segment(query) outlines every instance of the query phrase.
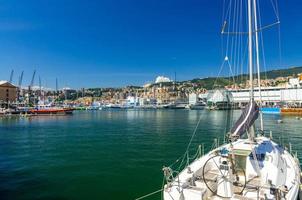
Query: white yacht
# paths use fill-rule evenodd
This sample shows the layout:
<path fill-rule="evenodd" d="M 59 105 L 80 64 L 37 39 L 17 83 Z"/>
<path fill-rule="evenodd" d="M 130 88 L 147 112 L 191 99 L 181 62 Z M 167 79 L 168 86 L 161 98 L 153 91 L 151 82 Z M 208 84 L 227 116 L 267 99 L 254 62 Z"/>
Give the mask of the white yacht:
<path fill-rule="evenodd" d="M 164 168 L 167 182 L 163 191 L 164 200 L 184 200 L 217 199 L 277 199 L 298 199 L 300 184 L 300 173 L 299 162 L 297 158 L 293 156 L 287 151 L 269 138 L 262 136 L 257 137 L 248 139 L 238 139 L 225 145 L 218 147 L 207 154 L 199 158 L 189 165 L 180 173 L 173 177 L 173 171 L 169 168 Z"/>
<path fill-rule="evenodd" d="M 242 114 L 228 133 L 228 142 L 220 146 L 217 144 L 209 153 L 198 156 L 193 162 L 189 163 L 188 149 L 184 155 L 182 161 L 186 165 L 179 171 L 167 166 L 163 168 L 165 178 L 165 182 L 162 193 L 164 200 L 190 200 L 213 199 L 218 199 L 259 200 L 257 199 L 295 200 L 299 198 L 301 179 L 300 165 L 297 156 L 292 154 L 291 148 L 287 149 L 273 141 L 272 132 L 268 135 L 264 134 L 265 130 L 263 126 L 262 113 L 260 112 L 261 102 L 254 102 L 253 72 L 254 66 L 257 70 L 259 91 L 261 94 L 260 80 L 258 38 L 258 32 L 264 28 L 258 26 L 257 17 L 259 16 L 257 12 L 259 0 L 243 0 L 246 6 L 242 7 L 247 9 L 247 29 L 246 33 L 241 30 L 238 35 L 246 34 L 248 41 L 247 45 L 248 55 L 247 61 L 249 69 L 250 101 L 248 105 L 243 109 Z M 255 122 L 259 117 L 260 121 L 260 131 L 256 131 Z M 224 23 L 223 32 L 227 23 Z"/>

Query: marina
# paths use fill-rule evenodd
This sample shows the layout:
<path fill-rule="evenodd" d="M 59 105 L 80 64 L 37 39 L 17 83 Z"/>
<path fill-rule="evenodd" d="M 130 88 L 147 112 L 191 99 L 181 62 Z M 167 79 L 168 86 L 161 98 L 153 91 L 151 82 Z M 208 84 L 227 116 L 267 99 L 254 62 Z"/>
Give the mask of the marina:
<path fill-rule="evenodd" d="M 249 0 L 239 5 L 247 15 L 242 15 L 242 11 L 238 11 L 236 1 L 234 8 L 230 0 L 226 13 L 230 13 L 229 16 L 234 15 L 247 21 L 246 24 L 239 20 L 238 24 L 227 17 L 224 18 L 221 34 L 226 34 L 227 41 L 230 39 L 230 34 L 234 34 L 236 38 L 240 35 L 246 35 L 247 40 L 247 51 L 248 55 L 246 60 L 241 56 L 240 62 L 245 62 L 248 67 L 248 84 L 249 88 L 246 92 L 246 96 L 238 96 L 247 99 L 241 114 L 234 123 L 223 132 L 224 140 L 222 144 L 217 141 L 213 144 L 212 149 L 206 153 L 202 152 L 200 146 L 194 156 L 190 157 L 189 150 L 191 148 L 191 142 L 194 138 L 200 122 L 198 122 L 186 149 L 183 155 L 172 164 L 162 168 L 164 176 L 164 184 L 162 191 L 164 200 L 173 200 L 177 199 L 182 200 L 188 199 L 192 200 L 207 199 L 213 200 L 220 199 L 240 200 L 244 199 L 248 200 L 285 199 L 291 199 L 293 200 L 301 198 L 301 166 L 298 156 L 292 152 L 292 146 L 289 142 L 289 149 L 274 141 L 272 131 L 267 135 L 262 111 L 262 107 L 266 105 L 267 97 L 271 90 L 267 90 L 262 95 L 260 67 L 260 56 L 259 51 L 263 51 L 263 46 L 259 48 L 259 36 L 261 36 L 263 27 L 257 20 L 261 21 L 259 1 L 255 0 Z M 231 91 L 215 89 L 208 100 L 210 110 L 231 110 L 234 105 L 234 99 Z M 228 52 L 229 46 L 228 42 L 226 44 L 226 55 L 222 65 L 227 61 L 232 72 L 231 64 L 229 62 L 229 54 L 236 54 L 236 46 L 230 45 L 231 50 Z M 301 109 L 293 108 L 282 108 L 280 113 L 299 113 Z M 280 23 L 278 15 L 276 11 L 276 21 L 273 25 Z M 281 125 L 283 121 L 279 119 L 277 123 Z M 258 119 L 260 126 L 255 126 Z M 258 99 L 256 99 L 256 92 L 258 92 Z M 227 26 L 234 27 L 226 29 Z M 272 3 L 273 8 L 277 8 Z M 297 83 L 300 84 L 299 77 Z M 269 110 L 264 107 L 265 111 Z"/>
<path fill-rule="evenodd" d="M 113 200 L 302 200 L 302 77 L 301 42 L 302 19 L 301 5 L 293 1 L 265 0 L 220 0 L 214 1 L 192 0 L 112 1 L 82 0 L 51 2 L 29 0 L 25 3 L 5 0 L 1 2 L 0 37 L 0 156 L 0 200 L 29 200 L 52 199 L 73 200 L 90 199 Z"/>
<path fill-rule="evenodd" d="M 104 110 L 95 112 L 87 111 L 74 111 L 74 115 L 60 116 L 46 116 L 27 118 L 12 117 L 8 118 L 0 118 L 0 144 L 1 160 L 0 164 L 1 174 L 0 193 L 2 199 L 88 199 L 134 199 L 161 188 L 163 176 L 161 170 L 163 165 L 167 166 L 175 161 L 176 157 L 181 156 L 200 117 L 201 121 L 194 140 L 190 154 L 194 155 L 199 145 L 204 145 L 204 152 L 208 152 L 216 139 L 223 143 L 223 133 L 227 124 L 226 117 L 230 115 L 228 111 L 188 110 Z M 274 139 L 289 149 L 288 143 L 291 143 L 293 152 L 297 152 L 298 158 L 302 160 L 301 135 L 301 121 L 294 116 L 264 115 L 264 119 L 267 129 L 272 130 Z M 240 116 L 240 110 L 234 110 L 232 121 Z M 158 193 L 148 199 L 159 200 L 162 194 Z M 277 119 L 283 119 L 282 125 L 277 123 Z"/>

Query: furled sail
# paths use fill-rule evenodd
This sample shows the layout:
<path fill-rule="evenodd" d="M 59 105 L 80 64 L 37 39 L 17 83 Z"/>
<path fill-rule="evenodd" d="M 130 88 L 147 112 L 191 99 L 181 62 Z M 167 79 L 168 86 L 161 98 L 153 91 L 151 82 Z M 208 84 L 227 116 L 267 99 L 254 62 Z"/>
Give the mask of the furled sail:
<path fill-rule="evenodd" d="M 243 135 L 254 123 L 257 118 L 258 118 L 259 112 L 259 108 L 255 102 L 253 101 L 251 101 L 243 110 L 243 111 L 240 117 L 236 122 L 232 128 L 231 131 L 231 136 L 235 137 L 239 137 Z"/>

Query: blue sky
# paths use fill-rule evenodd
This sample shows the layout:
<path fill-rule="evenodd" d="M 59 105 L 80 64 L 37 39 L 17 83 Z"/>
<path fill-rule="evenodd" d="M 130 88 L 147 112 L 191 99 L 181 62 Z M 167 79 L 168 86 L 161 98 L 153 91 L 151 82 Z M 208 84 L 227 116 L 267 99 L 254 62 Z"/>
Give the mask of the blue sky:
<path fill-rule="evenodd" d="M 179 81 L 199 77 L 216 76 L 222 63 L 221 44 L 221 38 L 220 34 L 223 0 L 109 0 L 56 0 L 32 1 L 0 0 L 0 80 L 9 79 L 11 69 L 15 70 L 14 82 L 18 81 L 17 76 L 24 70 L 24 85 L 28 85 L 34 69 L 37 69 L 37 77 L 41 76 L 42 84 L 46 87 L 54 87 L 56 77 L 58 78 L 60 87 L 68 86 L 73 88 L 88 87 L 100 87 L 134 85 L 142 85 L 147 82 L 154 80 L 157 75 L 163 75 L 173 78 L 175 70 Z M 280 0 L 279 5 L 281 22 L 282 56 L 281 67 L 276 60 L 278 60 L 276 30 L 273 36 L 268 36 L 270 41 L 266 44 L 266 53 L 272 48 L 272 53 L 267 53 L 268 69 L 302 65 L 302 2 L 298 0 Z M 266 15 L 272 15 L 269 11 Z M 34 84 L 38 84 L 37 78 Z"/>

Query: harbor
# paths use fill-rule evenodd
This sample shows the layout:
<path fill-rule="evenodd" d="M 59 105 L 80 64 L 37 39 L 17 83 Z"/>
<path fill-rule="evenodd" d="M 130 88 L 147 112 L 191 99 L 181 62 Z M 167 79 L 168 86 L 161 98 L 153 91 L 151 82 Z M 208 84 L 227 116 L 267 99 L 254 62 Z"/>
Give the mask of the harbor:
<path fill-rule="evenodd" d="M 302 17 L 301 6 L 297 2 L 272 0 L 176 1 L 93 1 L 32 1 L 20 2 L 4 0 L 1 4 L 0 35 L 0 200 L 29 200 L 52 199 L 73 200 L 90 199 L 113 200 L 302 200 L 302 75 L 301 44 Z"/>
<path fill-rule="evenodd" d="M 182 109 L 199 110 L 206 109 L 213 110 L 242 109 L 248 103 L 249 95 L 249 89 L 243 88 L 234 89 L 234 85 L 228 85 L 215 89 L 200 88 L 193 90 L 193 86 L 184 86 L 184 83 L 177 83 L 170 80 L 167 82 L 155 82 L 154 84 L 141 87 L 129 87 L 114 89 L 100 88 L 96 95 L 94 89 L 87 89 L 75 90 L 67 88 L 52 90 L 44 90 L 43 86 L 36 87 L 32 89 L 34 82 L 28 87 L 17 86 L 7 81 L 0 81 L 0 99 L 1 105 L 0 112 L 0 116 L 17 115 L 37 116 L 40 115 L 72 114 L 73 110 L 91 110 L 116 109 Z M 261 100 L 264 113 L 302 115 L 302 75 L 299 73 L 294 76 L 278 78 L 283 80 L 281 85 L 271 86 L 261 86 Z M 259 88 L 255 88 L 255 100 L 260 102 Z M 302 67 L 297 69 L 302 71 Z"/>
<path fill-rule="evenodd" d="M 226 123 L 225 119 L 229 115 L 228 111 L 188 110 L 104 110 L 96 112 L 86 111 L 75 111 L 73 115 L 67 116 L 48 116 L 29 118 L 12 117 L 8 118 L 1 118 L 0 129 L 1 175 L 0 192 L 2 199 L 108 199 L 134 199 L 161 188 L 162 182 L 162 173 L 161 168 L 168 165 L 178 159 L 173 156 L 182 154 L 200 117 L 202 117 L 196 136 L 193 142 L 194 146 L 204 145 L 204 152 L 208 152 L 217 138 L 222 144 Z M 264 119 L 267 129 L 273 130 L 273 139 L 289 148 L 288 144 L 291 143 L 293 151 L 302 160 L 301 135 L 301 121 L 292 116 L 270 115 L 265 115 Z M 148 199 L 156 200 L 161 198 L 160 192 Z M 235 110 L 232 119 L 236 119 L 240 114 L 240 110 Z M 277 123 L 277 119 L 283 119 L 282 125 Z M 192 155 L 196 152 L 196 148 L 192 148 Z"/>

